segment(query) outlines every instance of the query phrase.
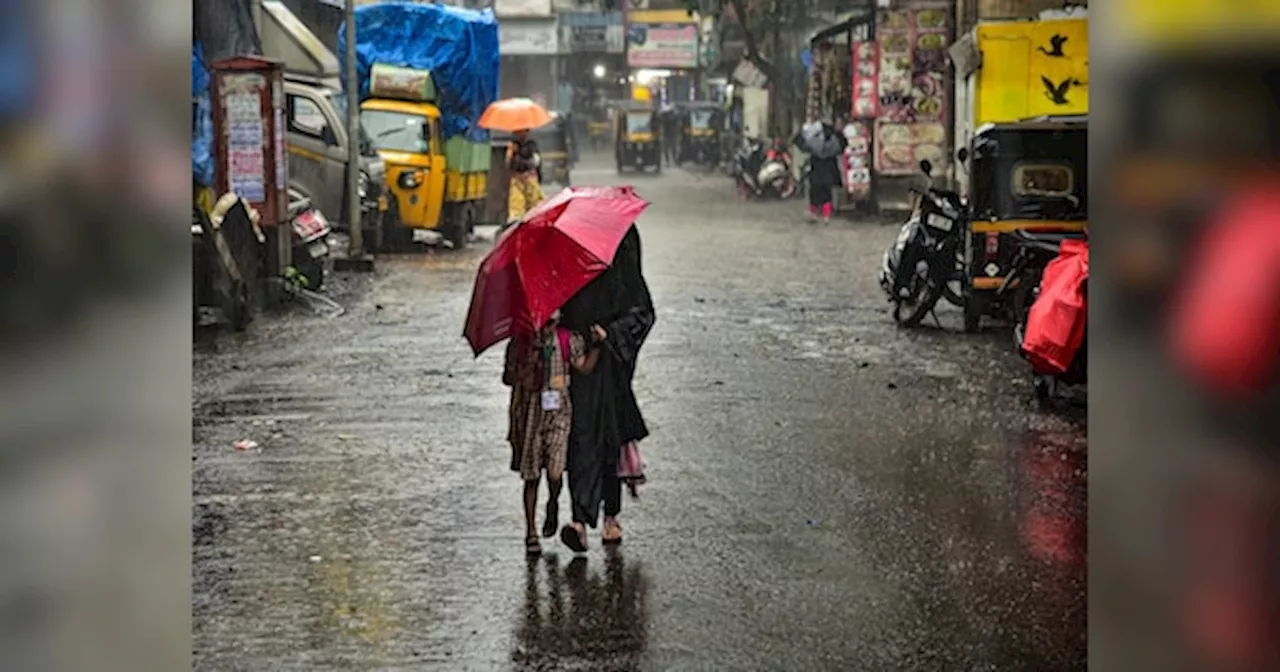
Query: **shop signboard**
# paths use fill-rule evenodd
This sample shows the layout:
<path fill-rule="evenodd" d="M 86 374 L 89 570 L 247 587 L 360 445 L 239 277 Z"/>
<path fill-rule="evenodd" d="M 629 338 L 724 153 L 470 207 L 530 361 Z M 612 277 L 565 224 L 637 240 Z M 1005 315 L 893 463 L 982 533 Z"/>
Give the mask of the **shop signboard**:
<path fill-rule="evenodd" d="M 625 35 L 621 12 L 607 12 L 599 13 L 573 12 L 560 15 L 560 48 L 567 53 L 607 53 L 616 54 L 623 53 L 625 44 Z"/>
<path fill-rule="evenodd" d="M 496 16 L 500 18 L 539 18 L 554 17 L 553 11 L 552 0 L 493 0 L 492 7 Z"/>
<path fill-rule="evenodd" d="M 554 20 L 542 20 L 517 21 L 509 20 L 499 22 L 499 53 L 503 56 L 555 55 L 559 52 L 558 36 Z"/>
<path fill-rule="evenodd" d="M 910 175 L 918 172 L 918 162 L 925 158 L 941 166 L 948 159 L 946 121 L 949 102 L 947 87 L 947 54 L 950 16 L 946 5 L 932 2 L 919 2 L 903 8 L 881 11 L 878 17 L 875 44 L 861 43 L 855 45 L 854 117 L 875 117 L 875 169 L 885 175 Z M 879 66 L 874 68 L 869 63 L 877 57 Z"/>
<path fill-rule="evenodd" d="M 695 23 L 632 23 L 627 28 L 628 52 L 628 66 L 635 68 L 661 68 L 691 69 L 699 67 L 699 26 Z"/>

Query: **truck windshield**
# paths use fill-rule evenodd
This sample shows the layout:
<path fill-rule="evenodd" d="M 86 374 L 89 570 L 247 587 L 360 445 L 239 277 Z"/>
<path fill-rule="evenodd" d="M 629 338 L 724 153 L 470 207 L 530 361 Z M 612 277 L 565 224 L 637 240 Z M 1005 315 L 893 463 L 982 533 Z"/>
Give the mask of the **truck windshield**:
<path fill-rule="evenodd" d="M 346 118 L 347 101 L 344 93 L 334 93 L 329 96 L 329 99 L 345 126 Z M 360 150 L 362 155 L 369 156 L 376 156 L 377 152 L 375 148 L 369 133 L 362 123 L 361 126 L 361 137 Z"/>
<path fill-rule="evenodd" d="M 430 153 L 430 128 L 429 119 L 422 115 L 376 110 L 364 110 L 361 115 L 364 126 L 373 139 L 374 146 L 379 150 L 396 151 L 420 154 Z"/>

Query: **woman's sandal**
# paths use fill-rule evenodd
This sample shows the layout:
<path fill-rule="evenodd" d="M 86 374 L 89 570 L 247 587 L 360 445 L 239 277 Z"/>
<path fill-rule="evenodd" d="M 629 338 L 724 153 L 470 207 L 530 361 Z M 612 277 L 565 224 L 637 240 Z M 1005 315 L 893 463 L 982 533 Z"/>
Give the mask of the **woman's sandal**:
<path fill-rule="evenodd" d="M 526 538 L 526 554 L 529 556 L 537 556 L 541 555 L 542 551 L 538 537 L 534 535 Z"/>
<path fill-rule="evenodd" d="M 576 553 L 584 553 L 588 550 L 584 534 L 579 532 L 573 525 L 567 525 L 561 529 L 560 538 L 563 543 Z"/>
<path fill-rule="evenodd" d="M 616 523 L 606 524 L 602 532 L 602 543 L 606 545 L 618 545 L 622 543 L 623 539 L 622 526 Z"/>
<path fill-rule="evenodd" d="M 549 538 L 555 536 L 556 532 L 559 527 L 558 522 L 558 503 L 552 502 L 548 502 L 546 510 L 546 517 L 542 531 L 542 537 Z"/>

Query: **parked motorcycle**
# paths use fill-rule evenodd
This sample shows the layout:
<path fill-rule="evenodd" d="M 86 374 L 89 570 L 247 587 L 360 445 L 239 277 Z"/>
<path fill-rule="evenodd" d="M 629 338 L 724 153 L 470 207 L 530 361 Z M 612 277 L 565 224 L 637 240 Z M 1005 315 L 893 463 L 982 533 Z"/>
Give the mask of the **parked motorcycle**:
<path fill-rule="evenodd" d="M 739 192 L 745 197 L 789 199 L 798 192 L 798 185 L 793 172 L 792 158 L 784 143 L 777 138 L 768 149 L 760 139 L 748 139 L 736 154 L 734 160 L 735 166 L 734 173 Z"/>
<path fill-rule="evenodd" d="M 1025 290 L 1026 306 L 1017 315 L 1014 336 L 1018 350 L 1033 366 L 1033 382 L 1037 400 L 1044 407 L 1059 397 L 1063 387 L 1087 384 L 1087 313 L 1088 241 L 1078 238 L 1051 237 L 1020 232 L 1018 236 L 1019 248 L 1029 250 L 1036 256 L 1052 254 L 1053 258 L 1033 280 L 1032 276 L 1023 276 L 1029 284 Z"/>
<path fill-rule="evenodd" d="M 318 290 L 323 286 L 325 275 L 325 261 L 330 254 L 328 239 L 331 233 L 331 227 L 321 212 L 313 206 L 310 198 L 296 197 L 291 200 L 288 211 L 292 233 L 292 255 L 294 267 L 305 282 L 305 289 Z"/>
<path fill-rule="evenodd" d="M 879 282 L 894 305 L 894 321 L 905 327 L 916 327 L 943 297 L 957 305 L 963 302 L 955 287 L 963 272 L 961 253 L 967 223 L 965 205 L 957 193 L 930 186 L 926 191 L 911 190 L 918 196 L 918 203 L 895 242 L 884 255 Z M 921 171 L 931 180 L 933 164 L 926 160 L 920 162 Z"/>

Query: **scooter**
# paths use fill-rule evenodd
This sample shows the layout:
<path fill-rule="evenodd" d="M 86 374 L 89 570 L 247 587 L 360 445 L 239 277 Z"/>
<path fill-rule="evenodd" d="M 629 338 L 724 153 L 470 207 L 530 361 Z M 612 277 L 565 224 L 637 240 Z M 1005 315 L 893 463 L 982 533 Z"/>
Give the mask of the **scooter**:
<path fill-rule="evenodd" d="M 898 237 L 883 257 L 879 281 L 894 307 L 893 315 L 895 322 L 905 327 L 915 327 L 934 309 L 938 301 L 945 297 L 951 304 L 961 301 L 952 287 L 962 275 L 960 255 L 967 226 L 966 207 L 957 193 L 931 186 L 925 191 L 912 190 L 919 198 L 917 206 L 902 227 Z M 919 165 L 931 182 L 932 163 L 924 159 Z"/>
<path fill-rule="evenodd" d="M 1076 238 L 1047 239 L 1019 231 L 1018 239 L 1020 248 L 1035 250 L 1042 255 L 1052 250 L 1054 258 L 1026 290 L 1026 307 L 1017 309 L 1014 331 L 1015 344 L 1020 354 L 1032 363 L 1034 388 L 1038 405 L 1047 407 L 1062 396 L 1068 387 L 1087 385 L 1087 300 L 1088 254 L 1087 240 Z M 1073 347 L 1069 361 L 1065 361 L 1065 352 Z"/>
<path fill-rule="evenodd" d="M 735 169 L 736 181 L 740 194 L 745 197 L 790 199 L 798 192 L 799 186 L 792 171 L 792 159 L 782 140 L 777 140 L 767 149 L 762 141 L 754 138 L 746 141 L 735 157 Z"/>
<path fill-rule="evenodd" d="M 315 291 L 322 287 L 325 279 L 325 261 L 330 255 L 328 239 L 331 233 L 331 227 L 321 212 L 313 207 L 310 199 L 303 197 L 290 201 L 288 213 L 291 226 L 292 256 L 295 268 L 305 283 L 305 288 Z"/>

